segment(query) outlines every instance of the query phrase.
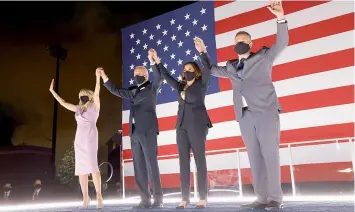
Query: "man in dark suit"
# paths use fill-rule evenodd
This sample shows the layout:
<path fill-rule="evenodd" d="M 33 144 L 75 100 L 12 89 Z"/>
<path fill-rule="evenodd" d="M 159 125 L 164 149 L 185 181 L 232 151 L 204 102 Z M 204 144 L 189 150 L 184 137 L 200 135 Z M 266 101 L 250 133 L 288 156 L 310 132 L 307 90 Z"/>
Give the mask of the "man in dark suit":
<path fill-rule="evenodd" d="M 117 88 L 102 70 L 101 75 L 104 82 L 104 85 L 113 95 L 130 100 L 131 104 L 130 115 L 129 120 L 131 144 L 136 184 L 140 193 L 141 203 L 134 208 L 147 208 L 151 207 L 156 208 L 163 208 L 163 195 L 161 186 L 160 175 L 157 158 L 157 136 L 159 133 L 158 122 L 156 112 L 156 107 L 157 93 L 162 83 L 162 79 L 156 65 L 151 62 L 151 66 L 153 73 L 153 82 L 148 81 L 149 74 L 145 66 L 137 66 L 134 70 L 134 78 L 137 85 L 130 87 L 127 89 L 121 88 Z M 151 182 L 154 199 L 154 203 L 151 205 L 150 199 L 151 197 L 148 184 L 148 175 Z M 152 62 L 154 51 L 149 51 L 148 58 Z"/>
<path fill-rule="evenodd" d="M 280 136 L 280 120 L 279 115 L 281 109 L 271 77 L 273 63 L 277 57 L 286 47 L 289 41 L 287 22 L 284 17 L 283 9 L 280 1 L 273 1 L 268 9 L 277 17 L 277 36 L 275 44 L 270 48 L 265 47 L 254 53 L 250 51 L 252 43 L 251 37 L 248 32 L 242 31 L 238 32 L 235 37 L 235 50 L 238 55 L 238 59 L 233 61 L 228 61 L 225 66 L 218 66 L 210 63 L 206 48 L 201 38 L 196 46 L 197 50 L 201 53 L 200 58 L 204 66 L 210 68 L 213 76 L 225 78 L 229 78 L 233 87 L 233 97 L 235 114 L 240 126 L 240 131 L 247 150 L 251 168 L 253 180 L 253 185 L 257 200 L 251 204 L 243 205 L 243 207 L 261 209 L 279 209 L 283 207 L 283 196 L 281 187 L 280 168 L 279 150 Z"/>
<path fill-rule="evenodd" d="M 33 187 L 33 195 L 32 199 L 33 201 L 38 200 L 38 197 L 40 192 L 42 188 L 41 180 L 37 179 L 34 184 Z"/>

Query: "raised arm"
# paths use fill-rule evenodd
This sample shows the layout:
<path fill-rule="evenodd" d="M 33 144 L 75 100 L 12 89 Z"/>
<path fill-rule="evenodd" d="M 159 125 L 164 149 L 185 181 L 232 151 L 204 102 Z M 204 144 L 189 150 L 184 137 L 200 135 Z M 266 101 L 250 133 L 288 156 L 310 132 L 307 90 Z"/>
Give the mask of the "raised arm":
<path fill-rule="evenodd" d="M 101 70 L 101 76 L 104 82 L 104 86 L 114 95 L 119 97 L 131 100 L 133 99 L 133 95 L 131 91 L 127 89 L 121 88 L 117 88 L 107 76 L 104 71 L 105 70 Z"/>
<path fill-rule="evenodd" d="M 158 70 L 159 70 L 162 76 L 167 82 L 170 86 L 176 90 L 178 90 L 180 82 L 175 79 L 170 75 L 168 71 L 163 65 L 160 60 L 159 58 L 156 62 Z"/>
<path fill-rule="evenodd" d="M 98 112 L 100 109 L 100 100 L 99 96 L 100 90 L 100 82 L 101 70 L 104 70 L 101 68 L 102 67 L 98 68 L 97 67 L 95 75 L 96 77 L 96 82 L 95 87 L 94 94 L 93 98 L 95 107 Z"/>
<path fill-rule="evenodd" d="M 54 91 L 53 87 L 54 79 L 52 81 L 49 89 L 53 96 L 59 103 L 61 105 L 67 109 L 71 111 L 76 112 L 76 105 L 68 103 L 63 99 Z"/>
<path fill-rule="evenodd" d="M 171 76 L 168 71 L 163 65 L 155 50 L 153 49 L 152 48 L 153 54 L 153 60 L 154 60 L 156 65 L 153 67 L 152 67 L 154 72 L 154 68 L 155 70 L 160 72 L 162 78 L 164 78 L 171 87 L 177 90 L 178 90 L 179 86 L 180 83 Z"/>
<path fill-rule="evenodd" d="M 153 57 L 155 57 L 156 53 L 157 52 L 153 49 L 150 49 L 148 52 L 148 58 L 150 62 L 150 65 L 152 69 L 153 73 L 153 87 L 156 91 L 157 90 L 160 88 L 163 81 L 163 77 L 161 75 L 160 71 L 158 69 Z"/>
<path fill-rule="evenodd" d="M 208 86 L 210 82 L 211 70 L 210 66 L 207 66 L 203 65 L 202 70 L 203 71 L 202 76 L 202 83 L 207 86 Z M 206 54 L 208 53 L 204 53 L 202 54 Z"/>
<path fill-rule="evenodd" d="M 210 59 L 207 55 L 207 59 L 203 62 L 202 62 L 200 57 L 199 59 L 203 66 L 202 69 L 203 69 L 202 78 L 202 83 L 207 86 L 209 85 L 211 72 L 211 63 L 212 63 Z M 194 40 L 194 41 L 196 49 L 200 50 L 204 53 L 199 53 L 202 54 L 207 54 L 207 50 L 206 52 L 206 47 L 205 47 L 202 39 L 198 37 Z"/>
<path fill-rule="evenodd" d="M 203 66 L 204 72 L 207 72 L 212 75 L 216 77 L 226 78 L 230 78 L 229 77 L 226 66 L 218 66 L 212 63 L 212 62 L 208 54 L 207 55 L 206 47 L 202 39 L 200 38 L 196 38 L 195 42 L 195 46 L 197 50 L 200 54 L 199 59 Z"/>
<path fill-rule="evenodd" d="M 269 7 L 268 8 L 277 18 L 277 33 L 276 42 L 272 45 L 270 49 L 267 50 L 265 54 L 266 58 L 273 62 L 276 58 L 287 46 L 289 42 L 289 36 L 287 22 L 284 17 L 284 13 L 281 1 L 273 1 Z"/>

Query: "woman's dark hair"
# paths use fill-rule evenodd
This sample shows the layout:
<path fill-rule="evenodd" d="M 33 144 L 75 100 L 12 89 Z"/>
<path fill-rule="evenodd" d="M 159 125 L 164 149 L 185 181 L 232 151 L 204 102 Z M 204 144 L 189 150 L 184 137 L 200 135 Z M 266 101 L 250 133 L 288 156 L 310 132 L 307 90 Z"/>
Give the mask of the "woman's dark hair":
<path fill-rule="evenodd" d="M 198 64 L 194 62 L 188 62 L 184 63 L 182 72 L 181 77 L 182 75 L 182 81 L 186 82 L 184 75 L 184 69 L 186 65 L 191 65 L 195 71 L 196 75 L 196 77 L 194 78 L 199 79 L 202 75 L 202 71 Z"/>

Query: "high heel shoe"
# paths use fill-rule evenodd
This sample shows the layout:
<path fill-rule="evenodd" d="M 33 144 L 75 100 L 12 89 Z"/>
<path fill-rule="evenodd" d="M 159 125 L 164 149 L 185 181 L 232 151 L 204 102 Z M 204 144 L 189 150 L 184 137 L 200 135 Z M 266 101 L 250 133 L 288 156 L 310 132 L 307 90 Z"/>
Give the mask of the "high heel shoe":
<path fill-rule="evenodd" d="M 188 201 L 181 201 L 179 206 L 176 207 L 176 209 L 185 209 L 188 205 L 190 203 L 189 199 Z"/>
<path fill-rule="evenodd" d="M 195 207 L 197 209 L 202 209 L 206 208 L 207 201 L 205 200 L 200 200 Z"/>
<path fill-rule="evenodd" d="M 83 201 L 83 209 L 87 209 L 89 205 L 91 200 L 89 196 L 88 195 L 88 199 L 86 203 Z"/>
<path fill-rule="evenodd" d="M 102 209 L 103 207 L 103 199 L 101 198 L 102 199 L 98 199 L 97 202 L 97 209 Z"/>

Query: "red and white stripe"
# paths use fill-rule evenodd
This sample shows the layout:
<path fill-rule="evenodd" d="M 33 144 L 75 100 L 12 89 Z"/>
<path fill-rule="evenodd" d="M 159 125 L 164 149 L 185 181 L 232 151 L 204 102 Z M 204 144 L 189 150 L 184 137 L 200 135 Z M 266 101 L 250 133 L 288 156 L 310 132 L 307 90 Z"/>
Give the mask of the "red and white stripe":
<path fill-rule="evenodd" d="M 275 61 L 273 69 L 273 79 L 276 91 L 283 109 L 281 116 L 281 143 L 287 143 L 354 136 L 354 11 L 354 3 L 350 1 L 284 1 L 283 5 L 288 22 L 290 38 L 289 45 Z M 259 50 L 263 45 L 270 46 L 275 42 L 276 27 L 275 18 L 266 7 L 267 1 L 237 1 L 233 2 L 215 2 L 215 24 L 218 65 L 223 65 L 227 60 L 235 58 L 235 54 L 233 50 L 234 37 L 237 31 L 244 30 L 251 34 L 253 41 L 253 51 Z M 292 147 L 292 162 L 295 166 L 295 182 L 354 180 L 352 173 L 337 172 L 347 168 L 352 168 L 352 144 L 346 141 L 338 144 L 332 143 L 323 143 L 315 145 L 305 144 Z M 207 150 L 218 150 L 238 148 L 244 147 L 241 137 L 238 124 L 235 120 L 231 84 L 228 79 L 219 79 L 221 92 L 206 96 L 206 106 L 214 126 L 209 132 L 206 144 Z M 175 135 L 175 125 L 178 102 L 172 102 L 164 104 L 157 105 L 157 114 L 159 119 L 160 135 L 158 136 L 159 156 L 176 155 L 159 159 L 159 165 L 162 176 L 162 183 L 165 188 L 179 188 L 179 168 Z M 210 186 L 236 183 L 237 156 L 235 151 L 226 151 L 207 155 L 208 169 L 210 173 Z M 123 155 L 125 161 L 126 188 L 134 188 L 134 175 L 128 125 L 129 111 L 123 111 Z M 282 176 L 282 182 L 290 182 L 289 159 L 289 150 L 281 147 L 280 152 Z M 242 151 L 240 155 L 240 166 L 242 170 L 242 183 L 251 183 L 250 168 L 246 152 Z"/>

